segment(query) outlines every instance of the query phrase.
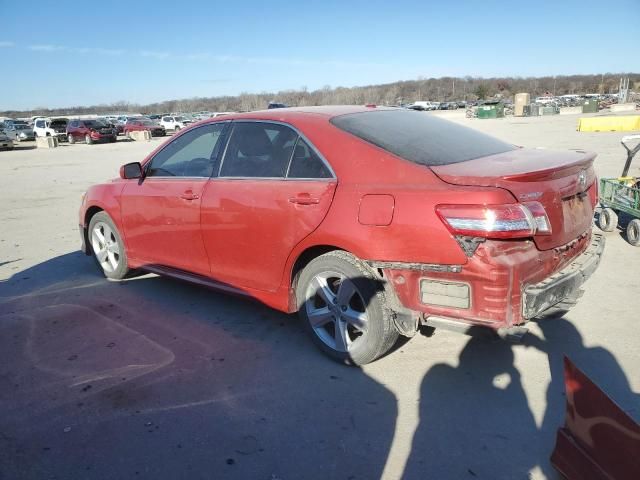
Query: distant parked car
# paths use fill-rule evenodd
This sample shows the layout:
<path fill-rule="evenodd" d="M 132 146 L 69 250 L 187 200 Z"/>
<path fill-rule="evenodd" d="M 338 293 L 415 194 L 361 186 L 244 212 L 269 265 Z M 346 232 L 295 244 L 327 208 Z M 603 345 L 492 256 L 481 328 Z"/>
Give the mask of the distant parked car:
<path fill-rule="evenodd" d="M 457 104 L 458 108 L 466 108 L 467 104 L 465 101 L 458 101 Z"/>
<path fill-rule="evenodd" d="M 267 109 L 286 108 L 290 107 L 287 104 L 283 103 L 273 102 L 269 102 Z"/>
<path fill-rule="evenodd" d="M 77 140 L 84 140 L 86 144 L 91 144 L 102 141 L 112 142 L 116 142 L 117 138 L 117 133 L 116 129 L 111 127 L 103 121 L 98 119 L 79 119 L 70 121 L 67 128 L 67 136 L 69 143 L 73 144 Z"/>
<path fill-rule="evenodd" d="M 33 129 L 35 136 L 45 137 L 49 136 L 57 138 L 60 141 L 65 140 L 67 135 L 67 129 L 68 119 L 63 117 L 55 118 L 47 118 L 41 117 L 35 119 Z"/>
<path fill-rule="evenodd" d="M 164 116 L 160 122 L 160 125 L 166 129 L 164 130 L 171 130 L 175 132 L 185 128 L 193 122 L 185 117 L 183 116 Z"/>
<path fill-rule="evenodd" d="M 4 133 L 4 130 L 0 130 L 0 149 L 3 149 L 12 150 L 14 147 L 13 141 Z"/>
<path fill-rule="evenodd" d="M 161 125 L 149 119 L 145 118 L 134 118 L 136 119 L 131 119 L 125 124 L 124 129 L 124 135 L 129 137 L 129 133 L 133 131 L 149 131 L 152 136 L 166 136 L 166 129 Z"/>
<path fill-rule="evenodd" d="M 19 142 L 29 140 L 35 140 L 35 135 L 33 129 L 32 129 L 26 125 L 20 124 L 14 124 L 4 128 L 5 134 L 14 141 Z"/>

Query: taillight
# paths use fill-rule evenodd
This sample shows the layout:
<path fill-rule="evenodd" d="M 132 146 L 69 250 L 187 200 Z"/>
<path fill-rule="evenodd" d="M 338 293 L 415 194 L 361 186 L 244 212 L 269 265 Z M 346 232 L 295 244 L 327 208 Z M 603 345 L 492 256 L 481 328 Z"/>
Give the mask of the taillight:
<path fill-rule="evenodd" d="M 451 232 L 456 235 L 474 236 L 486 238 L 521 238 L 530 237 L 537 234 L 551 234 L 551 226 L 543 206 L 537 202 L 529 202 L 525 204 L 481 205 L 440 205 L 436 207 L 436 212 Z"/>

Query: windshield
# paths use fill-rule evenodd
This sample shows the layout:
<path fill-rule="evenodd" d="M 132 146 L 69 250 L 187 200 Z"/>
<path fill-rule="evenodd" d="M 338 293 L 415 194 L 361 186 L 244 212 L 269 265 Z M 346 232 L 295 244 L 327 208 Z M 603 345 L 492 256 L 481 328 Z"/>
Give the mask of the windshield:
<path fill-rule="evenodd" d="M 412 162 L 428 166 L 446 165 L 514 150 L 515 146 L 474 130 L 434 116 L 411 110 L 378 110 L 378 111 L 349 114 L 335 117 L 330 120 L 333 125 L 387 151 Z"/>
<path fill-rule="evenodd" d="M 90 128 L 103 127 L 107 125 L 103 122 L 98 120 L 85 120 L 84 123 L 85 126 Z"/>
<path fill-rule="evenodd" d="M 24 130 L 30 128 L 27 125 L 17 124 L 13 127 L 18 130 Z"/>

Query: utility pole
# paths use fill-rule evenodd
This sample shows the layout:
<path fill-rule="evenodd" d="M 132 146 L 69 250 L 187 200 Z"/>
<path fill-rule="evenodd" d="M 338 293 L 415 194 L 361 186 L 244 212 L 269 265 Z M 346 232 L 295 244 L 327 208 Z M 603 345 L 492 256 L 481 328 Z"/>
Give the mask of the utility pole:
<path fill-rule="evenodd" d="M 452 81 L 452 99 L 455 99 L 455 77 Z"/>

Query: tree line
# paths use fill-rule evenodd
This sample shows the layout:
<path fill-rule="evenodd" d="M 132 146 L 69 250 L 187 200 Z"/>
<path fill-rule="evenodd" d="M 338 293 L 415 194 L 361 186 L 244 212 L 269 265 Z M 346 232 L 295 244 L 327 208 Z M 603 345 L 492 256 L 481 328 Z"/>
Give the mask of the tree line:
<path fill-rule="evenodd" d="M 640 73 L 597 74 L 535 77 L 505 77 L 485 78 L 468 76 L 464 77 L 419 78 L 415 80 L 398 81 L 386 84 L 351 87 L 332 87 L 328 85 L 311 91 L 304 87 L 276 92 L 242 93 L 236 96 L 222 96 L 198 97 L 145 104 L 139 104 L 122 101 L 116 103 L 51 109 L 42 107 L 27 111 L 3 111 L 3 116 L 28 116 L 39 115 L 48 116 L 64 114 L 101 114 L 135 112 L 149 114 L 208 111 L 214 112 L 233 111 L 250 111 L 266 108 L 271 100 L 291 106 L 306 106 L 340 104 L 364 104 L 395 105 L 411 103 L 418 100 L 443 101 L 484 99 L 499 95 L 506 99 L 519 92 L 529 92 L 532 97 L 549 94 L 555 95 L 597 93 L 617 93 L 620 77 L 630 77 L 631 90 L 640 92 Z"/>

